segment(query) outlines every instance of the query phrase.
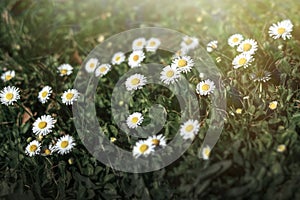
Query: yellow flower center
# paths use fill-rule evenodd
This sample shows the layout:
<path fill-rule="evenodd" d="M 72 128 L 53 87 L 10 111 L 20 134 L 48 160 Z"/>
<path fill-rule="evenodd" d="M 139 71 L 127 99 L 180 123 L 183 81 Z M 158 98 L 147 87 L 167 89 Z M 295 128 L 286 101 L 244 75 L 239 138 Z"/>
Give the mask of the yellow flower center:
<path fill-rule="evenodd" d="M 191 124 L 187 126 L 186 126 L 185 130 L 188 132 L 192 131 L 194 128 L 195 127 Z"/>
<path fill-rule="evenodd" d="M 203 91 L 208 91 L 210 88 L 209 84 L 203 84 L 201 88 Z"/>
<path fill-rule="evenodd" d="M 45 149 L 44 153 L 47 155 L 50 155 L 51 153 L 52 152 L 48 149 Z"/>
<path fill-rule="evenodd" d="M 103 73 L 108 69 L 105 67 L 101 67 L 100 70 L 101 73 Z"/>
<path fill-rule="evenodd" d="M 149 45 L 150 46 L 152 47 L 156 45 L 156 42 L 155 41 L 151 41 Z"/>
<path fill-rule="evenodd" d="M 41 95 L 44 99 L 47 95 L 49 93 L 47 91 L 43 91 L 41 94 Z"/>
<path fill-rule="evenodd" d="M 286 29 L 282 27 L 281 27 L 277 29 L 278 34 L 280 34 L 280 35 L 286 32 Z"/>
<path fill-rule="evenodd" d="M 133 58 L 134 61 L 138 61 L 139 57 L 139 55 L 134 55 Z"/>
<path fill-rule="evenodd" d="M 231 40 L 235 43 L 239 41 L 240 40 L 236 37 Z"/>
<path fill-rule="evenodd" d="M 136 85 L 140 83 L 140 79 L 138 78 L 133 78 L 131 81 L 132 86 L 133 85 Z"/>
<path fill-rule="evenodd" d="M 286 150 L 286 149 L 285 145 L 279 145 L 277 149 L 278 152 L 282 152 Z"/>
<path fill-rule="evenodd" d="M 153 145 L 158 146 L 160 144 L 160 140 L 156 139 L 152 139 L 152 144 L 155 144 Z"/>
<path fill-rule="evenodd" d="M 178 66 L 181 67 L 183 67 L 187 65 L 187 61 L 183 59 L 180 59 L 178 62 Z"/>
<path fill-rule="evenodd" d="M 240 58 L 238 62 L 239 65 L 244 65 L 247 61 L 247 59 L 245 58 Z"/>
<path fill-rule="evenodd" d="M 194 41 L 190 38 L 189 38 L 185 40 L 185 42 L 188 46 L 189 45 Z"/>
<path fill-rule="evenodd" d="M 92 70 L 95 66 L 95 63 L 90 63 L 90 67 Z"/>
<path fill-rule="evenodd" d="M 131 121 L 133 122 L 131 123 L 137 123 L 138 121 L 138 117 L 133 117 Z"/>
<path fill-rule="evenodd" d="M 277 107 L 277 102 L 272 102 L 269 104 L 269 108 L 272 110 L 276 109 Z"/>
<path fill-rule="evenodd" d="M 44 129 L 47 125 L 47 122 L 43 121 L 39 122 L 38 126 L 40 129 Z"/>
<path fill-rule="evenodd" d="M 167 72 L 166 75 L 166 76 L 170 78 L 174 76 L 174 71 L 171 71 L 171 70 Z"/>
<path fill-rule="evenodd" d="M 135 44 L 138 46 L 142 46 L 143 44 L 143 42 L 141 41 L 139 41 Z"/>
<path fill-rule="evenodd" d="M 7 100 L 12 100 L 14 97 L 13 93 L 7 93 L 5 97 Z"/>
<path fill-rule="evenodd" d="M 6 75 L 5 78 L 6 81 L 8 81 L 12 79 L 12 76 L 10 75 Z"/>
<path fill-rule="evenodd" d="M 119 56 L 118 56 L 114 59 L 117 61 L 118 61 L 122 58 Z"/>
<path fill-rule="evenodd" d="M 207 147 L 205 150 L 204 148 L 204 155 L 207 157 L 209 157 L 210 153 L 210 151 Z"/>
<path fill-rule="evenodd" d="M 66 75 L 67 74 L 67 70 L 65 69 L 64 69 L 60 70 L 60 71 L 62 75 Z"/>
<path fill-rule="evenodd" d="M 243 51 L 249 51 L 252 47 L 252 45 L 248 43 L 245 43 L 243 46 Z"/>
<path fill-rule="evenodd" d="M 68 100 L 71 100 L 74 96 L 74 94 L 72 93 L 68 93 L 66 96 L 67 101 Z"/>
<path fill-rule="evenodd" d="M 62 141 L 60 146 L 62 147 L 60 148 L 66 148 L 69 144 L 69 142 L 67 141 Z"/>
<path fill-rule="evenodd" d="M 241 114 L 242 113 L 242 109 L 241 108 L 237 108 L 236 111 L 237 114 Z"/>
<path fill-rule="evenodd" d="M 139 149 L 141 153 L 145 153 L 143 152 L 147 151 L 148 147 L 149 149 L 148 145 L 144 144 L 142 144 Z"/>
<path fill-rule="evenodd" d="M 35 152 L 37 149 L 37 145 L 31 145 L 30 148 L 30 152 Z"/>

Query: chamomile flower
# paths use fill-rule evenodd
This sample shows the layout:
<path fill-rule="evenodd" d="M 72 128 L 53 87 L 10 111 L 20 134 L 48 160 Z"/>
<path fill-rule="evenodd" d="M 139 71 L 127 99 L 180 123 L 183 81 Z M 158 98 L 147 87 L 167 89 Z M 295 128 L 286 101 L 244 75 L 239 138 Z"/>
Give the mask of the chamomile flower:
<path fill-rule="evenodd" d="M 129 91 L 140 89 L 145 85 L 146 85 L 147 81 L 146 77 L 144 75 L 140 74 L 135 74 L 133 75 L 128 78 L 127 79 L 125 83 L 126 89 Z"/>
<path fill-rule="evenodd" d="M 214 89 L 215 89 L 215 85 L 214 82 L 209 79 L 202 81 L 201 82 L 197 84 L 196 89 L 196 93 L 202 95 L 207 95 L 213 93 Z"/>
<path fill-rule="evenodd" d="M 5 82 L 10 80 L 15 77 L 15 71 L 13 70 L 9 71 L 4 72 L 1 76 L 1 79 Z"/>
<path fill-rule="evenodd" d="M 47 86 L 43 87 L 41 91 L 38 93 L 38 97 L 39 101 L 43 104 L 47 102 L 49 98 L 52 93 L 52 88 L 50 86 Z"/>
<path fill-rule="evenodd" d="M 53 146 L 51 143 L 49 146 L 44 149 L 42 155 L 44 156 L 48 156 L 53 154 L 56 150 L 56 146 Z"/>
<path fill-rule="evenodd" d="M 159 74 L 161 74 L 160 79 L 163 83 L 167 84 L 167 85 L 175 83 L 180 77 L 180 73 L 177 69 L 176 66 L 168 66 L 164 67 L 162 72 Z"/>
<path fill-rule="evenodd" d="M 96 58 L 91 58 L 86 62 L 85 66 L 85 70 L 89 73 L 93 73 L 99 64 L 99 60 Z"/>
<path fill-rule="evenodd" d="M 111 65 L 109 64 L 101 64 L 96 70 L 95 72 L 95 76 L 98 77 L 100 76 L 101 77 L 107 74 L 111 69 Z"/>
<path fill-rule="evenodd" d="M 244 39 L 242 35 L 240 34 L 233 34 L 235 35 L 231 35 L 228 39 L 228 44 L 232 47 L 239 45 L 242 41 Z"/>
<path fill-rule="evenodd" d="M 60 74 L 60 76 L 67 76 L 71 74 L 73 70 L 73 67 L 69 64 L 63 64 L 58 67 L 58 71 Z"/>
<path fill-rule="evenodd" d="M 214 40 L 215 41 L 212 41 L 208 43 L 206 48 L 207 50 L 207 52 L 211 52 L 216 49 L 217 49 L 218 45 L 218 41 Z"/>
<path fill-rule="evenodd" d="M 136 158 L 140 157 L 142 155 L 146 157 L 151 153 L 155 151 L 154 150 L 155 146 L 153 145 L 151 141 L 145 140 L 141 140 L 137 142 L 133 148 L 133 156 Z"/>
<path fill-rule="evenodd" d="M 9 86 L 5 87 L 2 91 L 1 89 L 0 95 L 0 99 L 1 103 L 7 106 L 9 105 L 13 105 L 14 103 L 15 102 L 20 99 L 20 97 L 19 92 L 20 94 L 19 88 L 17 88 L 14 86 Z"/>
<path fill-rule="evenodd" d="M 282 144 L 280 145 L 278 145 L 277 150 L 277 152 L 281 153 L 285 151 L 286 151 L 286 145 Z"/>
<path fill-rule="evenodd" d="M 35 135 L 43 135 L 43 136 L 48 134 L 52 132 L 52 128 L 54 127 L 55 120 L 49 115 L 44 115 L 40 117 L 33 123 L 33 127 L 32 130 Z"/>
<path fill-rule="evenodd" d="M 161 43 L 161 41 L 157 38 L 150 38 L 147 42 L 146 47 L 146 51 L 149 52 L 156 52 L 156 51 L 160 45 Z"/>
<path fill-rule="evenodd" d="M 180 134 L 185 140 L 189 139 L 193 140 L 196 134 L 198 134 L 200 124 L 199 123 L 197 120 L 193 120 L 191 119 L 185 122 L 185 123 L 181 125 L 180 132 Z"/>
<path fill-rule="evenodd" d="M 75 100 L 76 102 L 79 96 L 79 94 L 78 90 L 74 89 L 68 89 L 66 92 L 65 90 L 61 98 L 63 103 L 67 105 L 72 105 Z"/>
<path fill-rule="evenodd" d="M 112 58 L 111 63 L 114 65 L 119 65 L 125 61 L 125 54 L 122 52 L 118 52 L 114 54 Z"/>
<path fill-rule="evenodd" d="M 129 116 L 126 121 L 127 122 L 127 126 L 132 129 L 136 128 L 142 123 L 144 118 L 143 118 L 142 114 L 138 112 L 135 112 Z"/>
<path fill-rule="evenodd" d="M 292 37 L 291 33 L 293 29 L 293 25 L 291 21 L 289 20 L 284 20 L 280 22 L 277 22 L 277 24 L 273 24 L 269 29 L 269 35 L 274 39 L 279 39 L 280 37 L 284 40 L 289 39 Z"/>
<path fill-rule="evenodd" d="M 277 101 L 274 101 L 270 102 L 268 107 L 272 110 L 275 110 L 277 108 L 278 102 Z"/>
<path fill-rule="evenodd" d="M 73 137 L 68 135 L 63 135 L 65 136 L 60 137 L 55 145 L 55 148 L 58 153 L 62 155 L 69 153 L 74 147 L 76 144 Z"/>
<path fill-rule="evenodd" d="M 194 62 L 190 56 L 182 56 L 175 58 L 172 62 L 172 66 L 175 66 L 179 72 L 181 72 L 185 73 L 190 72 L 193 66 L 194 66 Z"/>
<path fill-rule="evenodd" d="M 202 149 L 202 156 L 204 160 L 208 160 L 210 155 L 211 149 L 208 145 Z"/>
<path fill-rule="evenodd" d="M 155 147 L 163 147 L 163 149 L 166 145 L 166 141 L 165 136 L 164 136 L 161 134 L 160 134 L 156 136 L 155 135 L 148 138 L 147 140 L 151 142 Z"/>
<path fill-rule="evenodd" d="M 242 114 L 243 110 L 242 108 L 237 108 L 235 111 L 236 114 Z"/>
<path fill-rule="evenodd" d="M 29 156 L 31 157 L 36 155 L 39 154 L 41 148 L 41 144 L 36 140 L 32 141 L 27 145 L 27 147 L 25 149 L 25 153 Z"/>
<path fill-rule="evenodd" d="M 271 78 L 271 73 L 267 71 L 261 70 L 259 70 L 255 73 L 251 73 L 250 75 L 250 79 L 254 81 L 255 82 L 266 82 L 270 80 Z"/>
<path fill-rule="evenodd" d="M 188 50 L 188 51 L 191 50 L 195 49 L 199 44 L 199 40 L 195 37 L 184 36 L 182 39 L 181 45 L 180 43 L 181 48 Z"/>
<path fill-rule="evenodd" d="M 141 50 L 135 50 L 137 51 L 133 51 L 130 55 L 128 59 L 128 64 L 131 68 L 138 67 L 139 67 L 142 61 L 144 60 L 145 56 L 144 52 Z"/>
<path fill-rule="evenodd" d="M 257 42 L 255 40 L 251 39 L 247 39 L 243 41 L 242 41 L 237 48 L 238 53 L 239 52 L 242 52 L 252 54 L 254 54 L 258 47 Z"/>
<path fill-rule="evenodd" d="M 242 53 L 240 54 L 233 59 L 232 64 L 234 69 L 238 69 L 238 68 L 242 67 L 246 68 L 251 65 L 251 63 L 254 59 L 252 55 L 248 53 Z"/>
<path fill-rule="evenodd" d="M 142 37 L 135 39 L 132 43 L 132 49 L 135 50 L 142 50 L 146 44 L 146 39 Z"/>

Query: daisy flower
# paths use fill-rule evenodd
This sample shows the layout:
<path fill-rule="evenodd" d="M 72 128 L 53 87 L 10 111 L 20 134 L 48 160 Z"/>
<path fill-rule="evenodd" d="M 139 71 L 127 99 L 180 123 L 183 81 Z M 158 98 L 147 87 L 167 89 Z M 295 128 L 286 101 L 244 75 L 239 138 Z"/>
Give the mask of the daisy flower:
<path fill-rule="evenodd" d="M 13 70 L 9 71 L 7 71 L 1 75 L 1 79 L 5 82 L 10 80 L 15 77 L 15 71 Z"/>
<path fill-rule="evenodd" d="M 209 79 L 206 80 L 202 81 L 201 82 L 197 84 L 196 89 L 196 93 L 202 95 L 207 95 L 214 92 L 212 91 L 215 89 L 215 85 L 214 82 Z"/>
<path fill-rule="evenodd" d="M 33 127 L 32 130 L 35 135 L 43 135 L 43 136 L 48 134 L 52 132 L 52 128 L 54 127 L 55 120 L 49 115 L 44 115 L 40 117 L 33 123 Z"/>
<path fill-rule="evenodd" d="M 39 101 L 43 104 L 47 102 L 49 98 L 52 93 L 52 88 L 50 86 L 47 86 L 43 87 L 43 89 L 38 93 L 38 97 Z"/>
<path fill-rule="evenodd" d="M 240 54 L 233 59 L 232 64 L 235 70 L 236 69 L 237 69 L 241 67 L 247 68 L 251 63 L 254 59 L 252 55 L 248 53 L 242 53 Z"/>
<path fill-rule="evenodd" d="M 160 46 L 161 42 L 158 38 L 150 38 L 147 42 L 146 47 L 146 51 L 149 52 L 155 52 L 158 48 Z"/>
<path fill-rule="evenodd" d="M 292 37 L 291 33 L 293 29 L 293 25 L 291 21 L 289 20 L 284 20 L 280 22 L 277 22 L 277 24 L 273 24 L 269 29 L 269 33 L 270 37 L 275 38 L 273 39 L 283 38 L 283 40 L 288 39 L 290 39 Z"/>
<path fill-rule="evenodd" d="M 199 44 L 199 40 L 195 37 L 184 36 L 182 39 L 181 45 L 180 43 L 181 48 L 188 50 L 188 51 L 191 50 L 195 49 Z"/>
<path fill-rule="evenodd" d="M 280 145 L 278 145 L 277 150 L 277 152 L 281 153 L 285 151 L 286 149 L 286 145 L 282 144 Z"/>
<path fill-rule="evenodd" d="M 236 114 L 242 114 L 242 110 L 243 112 L 242 108 L 238 108 L 235 110 Z"/>
<path fill-rule="evenodd" d="M 260 70 L 255 73 L 251 73 L 250 75 L 250 79 L 254 81 L 255 82 L 266 82 L 270 80 L 271 78 L 271 73 L 267 71 L 261 70 Z"/>
<path fill-rule="evenodd" d="M 100 76 L 101 77 L 107 74 L 111 69 L 111 65 L 109 64 L 101 64 L 96 70 L 95 72 L 95 76 L 98 77 Z"/>
<path fill-rule="evenodd" d="M 240 34 L 233 34 L 235 35 L 231 35 L 228 39 L 228 44 L 232 47 L 239 45 L 242 41 L 244 39 L 242 35 Z"/>
<path fill-rule="evenodd" d="M 93 73 L 97 67 L 99 63 L 98 59 L 96 58 L 91 58 L 86 62 L 85 66 L 85 70 L 89 73 Z"/>
<path fill-rule="evenodd" d="M 208 145 L 202 149 L 202 156 L 204 160 L 208 160 L 210 155 L 211 149 Z"/>
<path fill-rule="evenodd" d="M 42 155 L 44 156 L 48 156 L 53 154 L 56 150 L 56 146 L 54 146 L 51 144 L 46 148 L 45 148 Z"/>
<path fill-rule="evenodd" d="M 171 83 L 172 84 L 176 82 L 179 78 L 180 77 L 180 73 L 177 69 L 176 66 L 168 66 L 164 67 L 162 72 L 159 74 L 161 74 L 160 79 L 162 82 L 168 85 Z"/>
<path fill-rule="evenodd" d="M 146 39 L 142 37 L 140 38 L 135 39 L 132 43 L 132 49 L 135 50 L 142 50 L 146 44 Z"/>
<path fill-rule="evenodd" d="M 207 51 L 207 52 L 211 52 L 216 49 L 217 49 L 218 45 L 217 47 L 218 43 L 218 41 L 214 40 L 215 41 L 212 41 L 207 44 L 207 49 L 206 47 Z"/>
<path fill-rule="evenodd" d="M 181 72 L 185 73 L 190 72 L 190 71 L 194 65 L 194 63 L 191 57 L 189 56 L 181 56 L 177 58 L 175 58 L 172 62 L 172 66 L 175 66 L 179 72 Z"/>
<path fill-rule="evenodd" d="M 25 153 L 31 157 L 37 154 L 39 154 L 41 148 L 41 144 L 36 140 L 35 140 L 31 142 L 27 145 L 27 146 L 25 150 Z"/>
<path fill-rule="evenodd" d="M 274 101 L 270 102 L 268 107 L 272 110 L 275 110 L 277 108 L 278 102 L 277 101 Z"/>
<path fill-rule="evenodd" d="M 79 96 L 79 94 L 78 90 L 74 89 L 68 89 L 66 92 L 65 90 L 61 98 L 63 103 L 67 105 L 72 105 L 75 100 L 76 102 Z"/>
<path fill-rule="evenodd" d="M 141 50 L 135 50 L 137 51 L 133 51 L 130 55 L 128 59 L 128 64 L 131 68 L 138 67 L 139 67 L 142 61 L 144 60 L 145 56 L 144 52 Z"/>
<path fill-rule="evenodd" d="M 181 125 L 180 132 L 180 134 L 185 140 L 189 139 L 193 140 L 196 134 L 198 134 L 200 124 L 199 123 L 197 120 L 193 120 L 191 119 L 185 122 L 185 123 Z"/>
<path fill-rule="evenodd" d="M 55 148 L 58 153 L 62 155 L 65 154 L 69 153 L 73 148 L 76 144 L 73 137 L 68 135 L 66 135 L 62 136 L 62 137 L 58 139 L 57 143 L 55 144 Z"/>
<path fill-rule="evenodd" d="M 139 74 L 135 74 L 133 75 L 128 78 L 127 79 L 125 83 L 126 87 L 126 88 L 128 91 L 140 89 L 145 85 L 146 85 L 147 81 L 146 77 L 143 75 Z"/>
<path fill-rule="evenodd" d="M 257 42 L 255 40 L 251 39 L 247 39 L 243 41 L 242 41 L 237 48 L 238 53 L 239 52 L 242 52 L 252 54 L 254 54 L 258 47 Z"/>
<path fill-rule="evenodd" d="M 133 155 L 136 159 L 137 158 L 142 155 L 146 157 L 147 156 L 151 153 L 155 151 L 154 150 L 155 146 L 150 142 L 152 141 L 145 140 L 141 140 L 137 142 L 133 148 Z"/>
<path fill-rule="evenodd" d="M 114 54 L 112 58 L 111 63 L 114 65 L 118 65 L 125 61 L 125 54 L 122 52 L 118 52 Z"/>
<path fill-rule="evenodd" d="M 165 136 L 164 136 L 161 134 L 160 134 L 156 136 L 155 135 L 148 138 L 147 140 L 151 142 L 153 146 L 154 145 L 156 147 L 163 147 L 163 149 L 166 145 L 166 141 Z"/>
<path fill-rule="evenodd" d="M 0 99 L 1 103 L 7 106 L 9 105 L 13 105 L 14 103 L 15 102 L 20 99 L 20 97 L 19 92 L 20 94 L 19 88 L 17 88 L 14 86 L 9 86 L 5 87 L 2 91 L 1 89 L 0 95 Z"/>
<path fill-rule="evenodd" d="M 58 71 L 60 74 L 60 76 L 67 76 L 71 74 L 73 70 L 73 67 L 69 64 L 63 64 L 58 67 Z"/>
<path fill-rule="evenodd" d="M 127 122 L 127 126 L 132 129 L 136 128 L 142 123 L 144 118 L 143 118 L 142 114 L 138 112 L 135 112 L 129 116 L 126 121 Z"/>

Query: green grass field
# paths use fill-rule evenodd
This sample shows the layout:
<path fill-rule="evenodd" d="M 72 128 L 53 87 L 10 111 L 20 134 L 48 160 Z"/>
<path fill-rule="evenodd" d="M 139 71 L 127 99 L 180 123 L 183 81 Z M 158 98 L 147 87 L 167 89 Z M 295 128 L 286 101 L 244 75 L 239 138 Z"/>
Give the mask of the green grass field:
<path fill-rule="evenodd" d="M 12 105 L 4 105 L 9 96 L 1 97 L 0 114 L 0 199 L 211 199 L 300 199 L 298 185 L 300 181 L 300 35 L 299 1 L 295 0 L 282 1 L 276 0 L 235 1 L 231 0 L 191 1 L 123 1 L 93 0 L 82 1 L 52 0 L 0 0 L 0 75 L 13 69 L 15 76 L 7 76 L 0 80 L 0 91 L 9 86 L 14 86 L 20 89 L 20 98 Z M 212 107 L 211 94 L 203 97 L 195 92 L 197 83 L 204 80 L 193 68 L 190 73 L 184 74 L 199 101 L 200 115 L 198 119 L 200 128 L 189 148 L 179 159 L 162 169 L 146 173 L 127 173 L 108 167 L 91 155 L 81 140 L 74 124 L 74 117 L 71 105 L 66 105 L 61 97 L 66 90 L 74 88 L 74 81 L 83 68 L 90 53 L 97 45 L 103 45 L 112 36 L 133 28 L 158 27 L 167 28 L 199 39 L 199 45 L 205 52 L 210 41 L 219 41 L 207 54 L 218 68 L 223 84 L 222 92 L 226 97 L 226 105 L 224 126 L 220 138 L 212 150 L 208 153 L 209 159 L 200 158 L 202 154 L 201 146 L 210 123 Z M 130 69 L 126 61 L 118 66 L 113 65 L 108 74 L 99 78 L 95 99 L 96 120 L 109 140 L 116 145 L 131 152 L 138 140 L 126 134 L 113 120 L 113 114 L 110 108 L 113 89 L 120 77 Z M 181 127 L 180 120 L 181 116 L 178 102 L 171 91 L 163 87 L 150 84 L 136 91 L 134 98 L 129 102 L 131 112 L 140 111 L 144 116 L 143 124 L 151 124 L 151 114 L 148 109 L 154 104 L 164 105 L 167 112 L 167 121 L 159 134 L 163 134 L 167 140 L 166 147 Z M 242 52 L 228 44 L 228 38 L 234 34 L 241 34 L 244 39 L 254 39 L 257 43 L 257 50 L 250 55 L 255 59 L 246 67 L 232 67 L 245 64 L 239 59 L 234 65 L 233 60 Z M 146 52 L 144 63 L 156 62 L 166 66 L 172 62 L 173 53 L 159 49 L 156 53 Z M 269 33 L 270 26 L 289 19 L 292 26 L 289 39 L 281 36 L 277 39 L 272 38 Z M 55 122 L 52 132 L 42 136 L 33 130 L 36 122 L 43 115 L 49 115 Z M 57 145 L 64 135 L 72 136 L 76 145 L 64 154 L 51 150 L 48 144 Z M 38 99 L 39 91 L 47 85 L 52 87 L 52 95 L 43 105 Z M 38 154 L 32 148 L 33 156 L 29 156 L 26 150 L 29 143 L 36 140 L 42 144 Z M 70 64 L 74 71 L 69 75 L 60 76 L 57 68 L 63 64 Z M 131 49 L 132 41 L 123 41 L 122 45 L 127 44 Z M 113 53 L 108 45 L 103 51 L 109 53 Z M 125 59 L 130 59 L 128 51 Z M 119 107 L 124 104 L 120 100 Z"/>

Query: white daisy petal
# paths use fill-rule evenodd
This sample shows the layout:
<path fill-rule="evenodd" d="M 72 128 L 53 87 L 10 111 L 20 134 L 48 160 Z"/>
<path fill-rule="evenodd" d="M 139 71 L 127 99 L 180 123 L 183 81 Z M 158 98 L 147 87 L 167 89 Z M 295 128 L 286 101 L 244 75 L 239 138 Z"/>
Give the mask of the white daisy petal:
<path fill-rule="evenodd" d="M 67 76 L 71 74 L 73 70 L 73 67 L 69 64 L 63 64 L 58 67 L 58 71 L 60 74 L 60 76 Z"/>
<path fill-rule="evenodd" d="M 140 89 L 145 85 L 146 85 L 147 81 L 146 77 L 143 75 L 139 74 L 135 74 L 133 75 L 128 78 L 127 79 L 125 83 L 126 89 L 129 91 Z"/>
<path fill-rule="evenodd" d="M 100 76 L 101 77 L 107 74 L 111 69 L 111 65 L 109 64 L 101 64 L 96 70 L 95 72 L 95 76 L 98 77 Z"/>
<path fill-rule="evenodd" d="M 20 94 L 19 88 L 17 88 L 14 86 L 8 86 L 6 87 L 2 90 L 0 92 L 0 99 L 1 103 L 7 106 L 9 105 L 13 105 L 14 103 L 15 102 L 20 99 L 20 95 L 19 92 Z"/>
<path fill-rule="evenodd" d="M 146 47 L 146 51 L 149 52 L 156 52 L 156 51 L 160 45 L 161 43 L 161 41 L 157 38 L 150 38 L 147 42 Z"/>
<path fill-rule="evenodd" d="M 15 77 L 15 71 L 13 70 L 9 71 L 4 72 L 1 76 L 1 79 L 5 82 L 10 80 Z"/>
<path fill-rule="evenodd" d="M 43 87 L 43 89 L 39 92 L 38 97 L 39 101 L 43 104 L 47 102 L 50 97 L 52 93 L 52 88 L 50 86 L 47 86 Z"/>
<path fill-rule="evenodd" d="M 182 39 L 181 45 L 180 43 L 181 48 L 186 49 L 187 51 L 195 49 L 199 44 L 199 40 L 195 37 L 184 36 Z"/>
<path fill-rule="evenodd" d="M 196 93 L 202 95 L 207 95 L 213 93 L 214 89 L 215 89 L 215 85 L 214 82 L 209 79 L 202 81 L 201 82 L 197 84 L 196 89 Z"/>
<path fill-rule="evenodd" d="M 135 112 L 129 116 L 126 121 L 127 122 L 127 126 L 132 129 L 134 129 L 138 127 L 143 121 L 144 118 L 143 118 L 142 114 L 138 112 Z"/>
<path fill-rule="evenodd" d="M 148 138 L 147 141 L 151 142 L 153 146 L 154 145 L 156 147 L 160 147 L 164 148 L 166 145 L 166 141 L 165 136 L 164 136 L 161 134 L 160 134 L 156 136 L 155 135 Z"/>
<path fill-rule="evenodd" d="M 43 136 L 48 134 L 52 132 L 52 128 L 54 127 L 55 120 L 49 115 L 44 115 L 40 117 L 33 123 L 33 127 L 32 130 L 35 135 L 43 135 Z"/>
<path fill-rule="evenodd" d="M 252 55 L 248 53 L 242 53 L 240 54 L 233 59 L 232 64 L 235 70 L 236 69 L 242 67 L 246 68 L 251 65 L 251 62 L 255 60 L 254 59 Z"/>
<path fill-rule="evenodd" d="M 180 73 L 177 69 L 176 66 L 172 65 L 174 66 L 167 66 L 163 68 L 163 71 L 159 74 L 161 74 L 160 79 L 163 83 L 167 84 L 167 85 L 175 83 L 180 77 Z"/>
<path fill-rule="evenodd" d="M 172 61 L 172 66 L 175 66 L 179 72 L 183 72 L 184 73 L 190 72 L 191 70 L 194 65 L 194 63 L 191 57 L 189 56 L 182 56 L 178 57 Z"/>
<path fill-rule="evenodd" d="M 199 120 L 195 120 L 189 119 L 189 120 L 185 122 L 185 123 L 181 125 L 180 131 L 180 135 L 186 140 L 189 139 L 193 140 L 196 134 L 197 136 L 199 129 L 200 125 L 198 121 Z"/>
<path fill-rule="evenodd" d="M 132 68 L 141 66 L 141 62 L 144 60 L 145 56 L 144 52 L 141 50 L 137 50 L 133 51 L 130 55 L 128 59 L 128 65 Z"/>
<path fill-rule="evenodd" d="M 243 41 L 242 41 L 237 48 L 238 53 L 239 52 L 242 52 L 252 54 L 256 53 L 254 52 L 257 51 L 258 47 L 257 42 L 255 40 L 251 39 L 247 39 Z"/>
<path fill-rule="evenodd" d="M 289 20 L 283 20 L 283 21 L 276 23 L 278 24 L 273 24 L 269 29 L 269 35 L 274 39 L 279 39 L 280 37 L 284 40 L 289 39 L 292 37 L 291 33 L 293 29 L 293 25 L 291 21 Z"/>
<path fill-rule="evenodd" d="M 146 44 L 146 39 L 142 37 L 140 38 L 135 39 L 132 43 L 132 49 L 135 50 L 142 50 Z"/>
<path fill-rule="evenodd" d="M 75 100 L 76 102 L 79 96 L 79 92 L 75 89 L 67 89 L 69 90 L 65 91 L 64 92 L 61 98 L 62 98 L 62 102 L 67 105 L 72 105 Z"/>
<path fill-rule="evenodd" d="M 213 50 L 217 49 L 218 45 L 218 41 L 215 40 L 210 42 L 207 44 L 207 50 L 208 52 L 212 52 Z"/>
<path fill-rule="evenodd" d="M 41 144 L 36 140 L 35 140 L 31 142 L 30 142 L 25 149 L 25 153 L 29 156 L 31 157 L 36 155 L 39 154 L 41 148 Z"/>
<path fill-rule="evenodd" d="M 228 44 L 232 47 L 239 45 L 242 41 L 244 39 L 242 35 L 240 34 L 233 34 L 235 35 L 231 35 L 228 39 Z"/>
<path fill-rule="evenodd" d="M 122 52 L 118 52 L 114 54 L 112 58 L 111 63 L 114 65 L 119 65 L 124 62 L 126 57 L 125 58 L 125 54 Z"/>
<path fill-rule="evenodd" d="M 63 155 L 68 153 L 73 149 L 76 144 L 74 139 L 73 137 L 68 135 L 66 135 L 62 136 L 62 137 L 58 139 L 57 143 L 55 145 L 55 149 L 59 154 Z"/>
<path fill-rule="evenodd" d="M 91 58 L 86 62 L 85 66 L 85 70 L 89 73 L 93 73 L 98 66 L 99 64 L 99 62 L 97 58 Z"/>
<path fill-rule="evenodd" d="M 211 149 L 208 145 L 202 149 L 202 156 L 204 160 L 208 160 L 210 155 Z"/>
<path fill-rule="evenodd" d="M 146 157 L 153 152 L 154 152 L 154 150 L 155 146 L 153 145 L 151 141 L 145 140 L 140 140 L 142 141 L 138 141 L 135 145 L 133 149 L 133 155 L 136 159 L 137 158 L 142 155 Z"/>

